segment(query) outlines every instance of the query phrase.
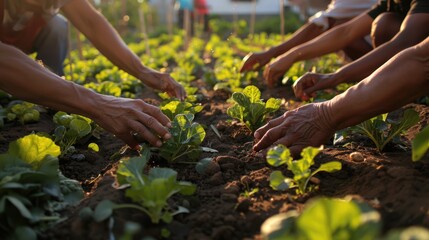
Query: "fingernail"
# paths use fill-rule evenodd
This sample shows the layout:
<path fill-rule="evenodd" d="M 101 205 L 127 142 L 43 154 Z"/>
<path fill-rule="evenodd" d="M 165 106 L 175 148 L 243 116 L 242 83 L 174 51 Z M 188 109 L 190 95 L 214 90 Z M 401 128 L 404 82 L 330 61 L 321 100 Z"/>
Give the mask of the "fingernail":
<path fill-rule="evenodd" d="M 166 133 L 163 137 L 165 140 L 166 138 L 166 140 L 171 138 L 171 134 L 170 133 Z"/>
<path fill-rule="evenodd" d="M 161 147 L 162 146 L 162 142 L 158 140 L 155 145 L 157 147 Z"/>
<path fill-rule="evenodd" d="M 172 126 L 171 122 L 169 122 L 165 125 L 169 128 L 173 127 Z"/>
<path fill-rule="evenodd" d="M 257 140 L 258 139 L 260 138 L 260 134 L 256 132 L 255 131 L 254 136 Z"/>

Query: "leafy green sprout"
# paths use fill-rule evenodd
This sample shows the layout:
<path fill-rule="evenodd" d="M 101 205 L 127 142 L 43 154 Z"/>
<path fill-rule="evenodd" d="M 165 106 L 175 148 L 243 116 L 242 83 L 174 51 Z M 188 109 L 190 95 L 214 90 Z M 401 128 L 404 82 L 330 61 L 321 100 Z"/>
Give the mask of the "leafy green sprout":
<path fill-rule="evenodd" d="M 148 174 L 144 173 L 148 161 L 150 157 L 150 149 L 146 146 L 142 152 L 140 157 L 135 157 L 121 160 L 117 171 L 116 180 L 119 185 L 118 189 L 126 188 L 125 195 L 131 199 L 134 203 L 126 204 L 118 204 L 105 200 L 98 204 L 94 211 L 87 209 L 81 214 L 92 217 L 95 221 L 100 222 L 105 220 L 112 216 L 114 210 L 126 208 L 136 209 L 148 215 L 152 222 L 156 224 L 162 221 L 166 223 L 170 223 L 174 215 L 190 212 L 185 207 L 179 206 L 176 210 L 172 210 L 168 203 L 168 199 L 177 193 L 184 195 L 192 195 L 196 190 L 196 186 L 190 182 L 182 181 L 177 181 L 177 172 L 172 169 L 156 167 L 149 170 Z"/>
<path fill-rule="evenodd" d="M 414 125 L 419 121 L 419 116 L 417 112 L 412 109 L 406 109 L 402 117 L 399 121 L 394 121 L 388 118 L 388 114 L 379 115 L 363 122 L 351 128 L 352 132 L 356 132 L 366 136 L 374 143 L 379 152 L 383 151 L 383 150 L 387 143 L 388 143 L 408 129 Z"/>
<path fill-rule="evenodd" d="M 427 126 L 416 135 L 412 142 L 412 160 L 415 161 L 419 161 L 425 154 L 429 149 L 429 126 Z"/>
<path fill-rule="evenodd" d="M 276 190 L 286 190 L 292 188 L 296 188 L 296 194 L 306 194 L 309 190 L 308 184 L 311 178 L 319 172 L 334 172 L 341 169 L 341 163 L 337 161 L 333 161 L 321 164 L 320 167 L 313 171 L 310 168 L 315 164 L 314 159 L 321 149 L 320 148 L 308 147 L 302 150 L 301 155 L 302 158 L 297 160 L 293 160 L 289 149 L 283 145 L 280 144 L 270 149 L 267 154 L 267 162 L 272 166 L 277 167 L 282 165 L 286 165 L 288 170 L 290 170 L 293 174 L 293 178 L 285 177 L 282 172 L 277 170 L 272 172 L 270 176 L 270 186 Z"/>
<path fill-rule="evenodd" d="M 255 86 L 249 85 L 241 92 L 234 92 L 231 98 L 233 102 L 233 105 L 227 109 L 227 114 L 230 116 L 239 120 L 243 123 L 253 132 L 260 127 L 265 123 L 266 115 L 273 112 L 277 111 L 280 107 L 281 101 L 280 99 L 270 98 L 265 102 L 260 99 L 261 93 L 259 89 Z"/>

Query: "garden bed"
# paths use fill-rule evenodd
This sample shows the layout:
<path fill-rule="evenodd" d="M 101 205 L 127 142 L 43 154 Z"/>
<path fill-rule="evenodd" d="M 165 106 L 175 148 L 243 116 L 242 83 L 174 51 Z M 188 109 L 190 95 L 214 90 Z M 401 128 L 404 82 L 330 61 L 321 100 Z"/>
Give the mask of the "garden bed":
<path fill-rule="evenodd" d="M 225 113 L 230 104 L 226 101 L 230 96 L 229 92 L 207 90 L 202 100 L 203 110 L 196 114 L 195 121 L 205 126 L 206 136 L 202 146 L 216 149 L 219 153 L 204 153 L 203 157 L 213 157 L 216 164 L 214 168 L 204 175 L 198 174 L 193 164 L 169 164 L 155 159 L 150 162 L 150 166 L 167 166 L 177 170 L 179 179 L 189 181 L 197 185 L 197 190 L 194 195 L 173 197 L 171 205 L 182 205 L 189 209 L 190 213 L 177 215 L 172 223 L 153 225 L 145 214 L 129 210 L 115 210 L 112 230 L 108 228 L 108 223 L 83 222 L 79 215 L 81 209 L 88 206 L 94 208 L 100 201 L 109 199 L 115 202 L 129 202 L 123 191 L 113 187 L 115 173 L 120 157 L 134 156 L 138 153 L 128 150 L 122 155 L 111 157 L 123 147 L 123 143 L 108 133 L 103 133 L 101 139 L 93 139 L 100 147 L 100 151 L 95 153 L 77 145 L 78 153 L 85 155 L 83 161 L 67 157 L 60 158 L 60 168 L 65 176 L 80 181 L 86 193 L 84 198 L 78 206 L 64 213 L 67 218 L 56 226 L 42 235 L 42 239 L 108 239 L 111 231 L 117 239 L 124 234 L 125 223 L 129 221 L 138 223 L 142 226 L 138 236 L 151 236 L 160 240 L 163 227 L 171 232 L 169 239 L 260 239 L 260 225 L 269 217 L 275 214 L 292 210 L 301 210 L 308 200 L 318 196 L 343 197 L 351 195 L 369 204 L 381 214 L 384 232 L 394 228 L 401 228 L 414 225 L 429 227 L 428 211 L 429 207 L 429 164 L 423 160 L 428 159 L 427 155 L 421 162 L 411 162 L 410 140 L 429 120 L 429 107 L 417 104 L 411 104 L 405 107 L 414 108 L 419 114 L 421 119 L 418 125 L 411 128 L 403 138 L 405 148 L 399 148 L 392 144 L 388 145 L 383 153 L 378 153 L 368 140 L 360 139 L 346 146 L 334 146 L 327 144 L 322 152 L 316 159 L 317 164 L 335 160 L 342 162 L 342 170 L 334 173 L 320 173 L 316 175 L 320 182 L 318 188 L 309 194 L 296 198 L 292 197 L 292 191 L 282 192 L 273 190 L 269 185 L 269 175 L 275 168 L 269 166 L 265 159 L 252 151 L 253 139 L 251 132 L 244 126 L 233 120 Z M 2 137 L 1 148 L 4 152 L 9 142 L 33 132 L 52 132 L 55 127 L 51 117 L 55 112 L 49 111 L 42 113 L 41 122 L 23 125 L 7 125 L 0 132 Z M 289 85 L 273 90 L 264 90 L 262 94 L 263 98 L 274 97 L 294 99 Z M 349 154 L 356 151 L 362 153 L 364 161 L 351 161 Z M 220 134 L 220 139 L 210 126 L 214 125 Z M 260 190 L 252 194 L 245 194 L 256 188 Z M 156 104 L 158 100 L 150 99 L 149 101 Z M 284 105 L 281 112 L 286 110 Z"/>

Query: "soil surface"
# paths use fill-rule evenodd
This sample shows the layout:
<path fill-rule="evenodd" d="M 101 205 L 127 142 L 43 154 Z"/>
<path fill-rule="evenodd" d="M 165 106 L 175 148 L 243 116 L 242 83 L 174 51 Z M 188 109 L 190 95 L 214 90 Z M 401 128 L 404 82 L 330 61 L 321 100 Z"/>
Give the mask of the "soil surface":
<path fill-rule="evenodd" d="M 297 199 L 292 198 L 293 191 L 280 192 L 269 188 L 269 174 L 275 169 L 267 164 L 264 158 L 252 152 L 253 138 L 251 132 L 226 114 L 230 93 L 225 91 L 204 91 L 202 103 L 205 109 L 196 115 L 195 121 L 204 125 L 207 135 L 202 145 L 218 150 L 218 153 L 204 153 L 202 157 L 213 157 L 216 164 L 210 172 L 204 175 L 197 174 L 193 164 L 176 164 L 168 166 L 178 171 L 178 179 L 193 182 L 198 186 L 194 196 L 174 196 L 170 204 L 179 204 L 189 208 L 190 213 L 177 215 L 170 225 L 153 225 L 143 213 L 127 210 L 119 210 L 115 212 L 112 230 L 117 239 L 123 235 L 125 222 L 131 221 L 139 223 L 142 227 L 137 239 L 148 235 L 160 240 L 162 229 L 167 228 L 171 234 L 168 239 L 260 239 L 260 225 L 269 217 L 275 214 L 295 209 L 300 210 L 308 199 L 318 196 L 343 197 L 353 195 L 362 199 L 379 211 L 382 217 L 384 231 L 396 228 L 414 225 L 429 227 L 429 163 L 427 154 L 422 161 L 415 163 L 411 161 L 410 139 L 429 122 L 429 107 L 424 105 L 410 104 L 400 110 L 410 107 L 416 109 L 420 114 L 421 120 L 419 124 L 410 129 L 402 140 L 402 147 L 392 144 L 388 145 L 383 153 L 378 153 L 372 144 L 366 139 L 362 138 L 343 146 L 325 145 L 325 149 L 316 158 L 317 164 L 334 160 L 342 162 L 342 170 L 334 173 L 319 173 L 315 176 L 321 181 L 313 192 Z M 118 190 L 112 187 L 119 157 L 137 155 L 132 151 L 127 151 L 122 155 L 114 155 L 125 145 L 109 133 L 102 133 L 101 139 L 89 139 L 99 145 L 100 151 L 95 153 L 84 150 L 86 145 L 76 146 L 79 153 L 86 157 L 82 160 L 66 157 L 60 159 L 60 167 L 63 174 L 81 182 L 87 194 L 80 204 L 64 213 L 68 218 L 43 235 L 43 239 L 110 239 L 107 222 L 99 223 L 83 222 L 79 216 L 80 209 L 87 206 L 94 208 L 101 200 L 108 199 L 117 202 L 130 202 L 124 195 L 124 190 Z M 8 125 L 1 130 L 1 150 L 6 151 L 9 142 L 32 132 L 43 132 L 52 133 L 55 126 L 52 121 L 53 111 L 45 111 L 40 122 L 26 125 Z M 264 90 L 262 95 L 266 100 L 268 96 L 295 100 L 288 102 L 278 114 L 289 108 L 293 108 L 300 104 L 294 99 L 289 85 L 270 90 Z M 349 158 L 349 154 L 356 151 L 364 156 L 363 161 L 354 161 Z M 257 187 L 259 191 L 247 197 L 242 194 Z M 214 125 L 220 133 L 220 137 L 215 134 L 210 125 Z M 162 162 L 152 161 L 151 166 L 166 165 Z M 157 100 L 149 100 L 156 104 Z M 285 175 L 291 175 L 284 170 Z"/>

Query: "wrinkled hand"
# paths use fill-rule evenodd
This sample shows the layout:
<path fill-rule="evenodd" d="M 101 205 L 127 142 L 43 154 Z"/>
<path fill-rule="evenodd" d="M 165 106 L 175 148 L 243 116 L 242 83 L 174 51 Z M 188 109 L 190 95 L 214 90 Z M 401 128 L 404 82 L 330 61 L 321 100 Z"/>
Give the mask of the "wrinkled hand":
<path fill-rule="evenodd" d="M 180 100 L 184 100 L 186 97 L 186 92 L 182 85 L 181 85 L 177 82 L 167 73 L 163 73 L 156 71 L 152 69 L 148 69 L 144 76 L 141 80 L 147 85 L 152 88 L 157 89 L 161 91 L 168 92 L 169 96 L 178 98 Z"/>
<path fill-rule="evenodd" d="M 269 57 L 267 53 L 268 52 L 262 52 L 258 53 L 250 53 L 243 58 L 243 62 L 244 62 L 240 70 L 241 73 L 248 71 L 257 71 L 259 70 L 268 63 L 271 59 L 270 55 Z"/>
<path fill-rule="evenodd" d="M 332 87 L 330 83 L 330 80 L 333 75 L 334 74 L 325 74 L 311 73 L 307 73 L 302 76 L 294 83 L 293 88 L 296 97 L 300 98 L 304 101 L 309 101 L 310 97 L 314 97 L 316 91 Z"/>
<path fill-rule="evenodd" d="M 111 132 L 116 136 L 121 139 L 132 148 L 138 147 L 139 142 L 136 137 L 146 140 L 152 145 L 158 147 L 162 145 L 162 139 L 166 140 L 172 137 L 167 128 L 172 126 L 171 125 L 169 118 L 163 114 L 159 108 L 149 104 L 139 99 L 115 98 L 117 97 L 107 96 L 103 95 L 95 114 L 94 121 L 107 131 Z"/>
<path fill-rule="evenodd" d="M 315 103 L 313 104 L 308 104 L 294 110 L 287 112 L 281 116 L 268 122 L 267 124 L 257 130 L 254 134 L 255 139 L 257 143 L 253 147 L 253 151 L 260 151 L 279 144 L 282 144 L 289 148 L 293 156 L 298 157 L 302 149 L 308 146 L 318 147 L 326 142 L 333 135 L 335 131 L 332 127 L 321 106 L 321 103 Z"/>
<path fill-rule="evenodd" d="M 272 88 L 289 69 L 293 64 L 293 62 L 290 62 L 288 58 L 285 57 L 277 58 L 277 59 L 271 63 L 267 65 L 263 73 L 264 78 L 267 83 L 268 87 Z"/>

